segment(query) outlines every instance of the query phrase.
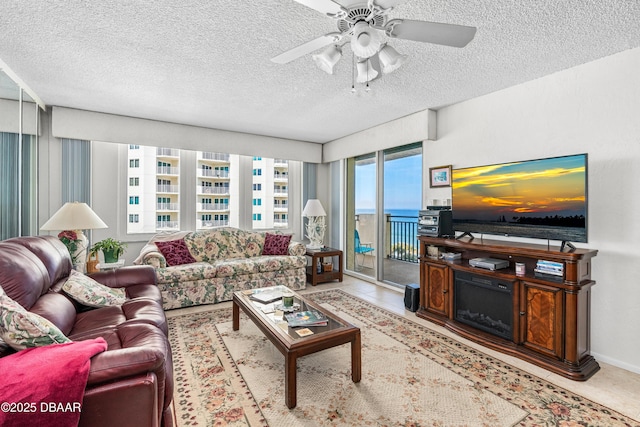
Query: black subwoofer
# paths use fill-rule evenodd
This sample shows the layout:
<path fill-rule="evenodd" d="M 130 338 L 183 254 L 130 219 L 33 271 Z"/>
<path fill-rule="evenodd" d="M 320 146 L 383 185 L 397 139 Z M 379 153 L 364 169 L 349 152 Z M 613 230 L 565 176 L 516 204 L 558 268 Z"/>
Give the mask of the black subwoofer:
<path fill-rule="evenodd" d="M 419 307 L 419 284 L 408 284 L 405 288 L 405 293 L 404 300 L 406 309 L 407 309 L 413 312 L 417 311 Z"/>

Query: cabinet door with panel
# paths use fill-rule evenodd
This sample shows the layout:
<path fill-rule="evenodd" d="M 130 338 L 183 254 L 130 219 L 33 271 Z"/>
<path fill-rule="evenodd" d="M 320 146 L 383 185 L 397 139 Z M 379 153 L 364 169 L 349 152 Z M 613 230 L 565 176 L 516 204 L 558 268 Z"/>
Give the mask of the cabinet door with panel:
<path fill-rule="evenodd" d="M 520 320 L 522 344 L 526 347 L 540 353 L 560 359 L 564 358 L 563 349 L 563 293 L 561 289 L 530 282 L 523 280 L 522 284 Z"/>
<path fill-rule="evenodd" d="M 425 302 L 424 306 L 427 311 L 445 317 L 449 317 L 449 268 L 446 266 L 431 264 L 427 262 L 423 264 L 424 274 L 426 281 L 424 300 Z"/>

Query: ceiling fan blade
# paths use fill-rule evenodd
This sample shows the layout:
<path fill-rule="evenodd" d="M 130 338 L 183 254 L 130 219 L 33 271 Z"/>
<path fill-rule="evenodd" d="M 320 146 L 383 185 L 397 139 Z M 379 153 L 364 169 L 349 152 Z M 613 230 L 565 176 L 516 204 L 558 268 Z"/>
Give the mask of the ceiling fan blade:
<path fill-rule="evenodd" d="M 315 39 L 296 47 L 295 47 L 272 58 L 271 61 L 280 64 L 284 64 L 319 49 L 332 43 L 338 42 L 342 37 L 342 33 L 329 33 Z"/>
<path fill-rule="evenodd" d="M 377 6 L 383 9 L 388 9 L 396 6 L 408 0 L 375 0 L 374 2 L 376 6 Z"/>
<path fill-rule="evenodd" d="M 322 13 L 333 18 L 337 19 L 341 19 L 347 16 L 348 12 L 344 7 L 338 4 L 331 0 L 294 0 L 297 2 Z"/>
<path fill-rule="evenodd" d="M 387 36 L 403 39 L 449 46 L 456 47 L 464 47 L 474 38 L 476 31 L 476 27 L 413 20 L 401 19 L 396 19 L 388 22 L 385 27 Z"/>

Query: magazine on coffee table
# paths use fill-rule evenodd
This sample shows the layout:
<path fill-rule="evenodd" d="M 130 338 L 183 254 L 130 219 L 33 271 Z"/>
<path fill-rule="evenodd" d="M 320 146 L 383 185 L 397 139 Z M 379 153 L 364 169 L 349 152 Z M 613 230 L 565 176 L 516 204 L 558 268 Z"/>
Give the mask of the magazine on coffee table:
<path fill-rule="evenodd" d="M 290 327 L 309 326 L 325 326 L 328 324 L 328 320 L 326 316 L 320 312 L 315 310 L 309 310 L 289 314 L 285 314 L 285 318 L 287 321 Z"/>

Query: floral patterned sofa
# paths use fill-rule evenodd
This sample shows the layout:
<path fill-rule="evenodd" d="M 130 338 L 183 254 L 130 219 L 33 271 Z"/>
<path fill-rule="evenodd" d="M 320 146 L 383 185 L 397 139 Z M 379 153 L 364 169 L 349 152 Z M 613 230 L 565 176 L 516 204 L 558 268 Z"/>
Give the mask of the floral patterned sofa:
<path fill-rule="evenodd" d="M 304 289 L 306 285 L 306 266 L 305 247 L 302 243 L 290 241 L 291 237 L 287 235 L 248 231 L 230 227 L 207 230 L 156 235 L 147 243 L 134 263 L 151 265 L 155 268 L 158 286 L 163 297 L 163 308 L 166 310 L 232 300 L 233 291 L 278 285 L 284 285 L 294 290 Z"/>

